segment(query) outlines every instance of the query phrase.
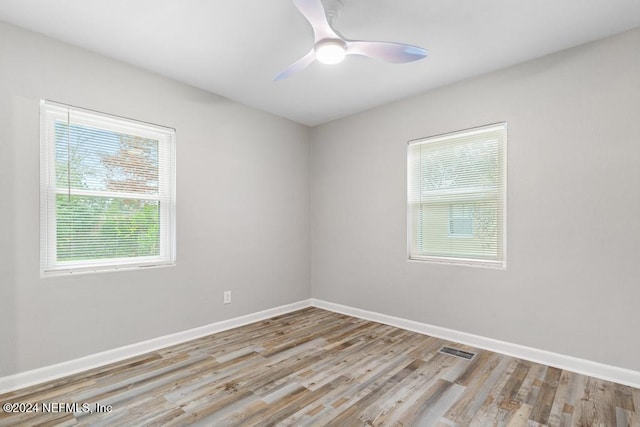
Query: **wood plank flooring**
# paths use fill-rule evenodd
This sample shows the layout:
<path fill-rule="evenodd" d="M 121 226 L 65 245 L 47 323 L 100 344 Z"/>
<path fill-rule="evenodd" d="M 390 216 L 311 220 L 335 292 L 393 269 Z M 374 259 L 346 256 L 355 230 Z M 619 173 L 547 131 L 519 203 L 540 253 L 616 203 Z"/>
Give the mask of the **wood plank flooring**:
<path fill-rule="evenodd" d="M 68 377 L 1 395 L 0 402 L 39 403 L 39 413 L 8 414 L 0 410 L 0 426 L 20 425 L 67 426 L 127 426 L 136 425 L 178 426 L 273 425 L 311 426 L 522 426 L 640 426 L 640 390 L 554 368 L 315 308 L 309 308 L 202 338 Z M 477 354 L 471 361 L 438 352 L 444 344 Z"/>

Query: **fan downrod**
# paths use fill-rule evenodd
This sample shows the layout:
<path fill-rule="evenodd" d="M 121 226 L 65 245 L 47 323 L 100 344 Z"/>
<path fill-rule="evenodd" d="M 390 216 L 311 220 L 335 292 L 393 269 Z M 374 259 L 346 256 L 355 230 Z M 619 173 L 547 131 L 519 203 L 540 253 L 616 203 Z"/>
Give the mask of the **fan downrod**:
<path fill-rule="evenodd" d="M 324 4 L 325 11 L 329 24 L 333 26 L 334 22 L 336 21 L 343 9 L 343 4 L 342 0 L 322 0 L 323 6 Z"/>

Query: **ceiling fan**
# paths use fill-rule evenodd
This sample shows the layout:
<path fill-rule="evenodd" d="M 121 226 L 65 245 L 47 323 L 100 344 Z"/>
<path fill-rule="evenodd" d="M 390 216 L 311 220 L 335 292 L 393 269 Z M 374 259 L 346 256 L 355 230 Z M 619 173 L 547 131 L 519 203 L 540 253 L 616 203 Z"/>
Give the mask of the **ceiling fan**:
<path fill-rule="evenodd" d="M 342 61 L 346 55 L 354 54 L 361 55 L 393 63 L 404 63 L 419 60 L 427 56 L 427 50 L 420 47 L 406 44 L 389 42 L 349 40 L 338 34 L 332 27 L 329 20 L 335 18 L 342 8 L 341 0 L 325 0 L 328 6 L 326 10 L 321 0 L 293 0 L 294 4 L 311 25 L 314 33 L 314 44 L 310 52 L 278 74 L 273 80 L 280 80 L 304 69 L 316 60 L 326 64 L 336 64 Z"/>

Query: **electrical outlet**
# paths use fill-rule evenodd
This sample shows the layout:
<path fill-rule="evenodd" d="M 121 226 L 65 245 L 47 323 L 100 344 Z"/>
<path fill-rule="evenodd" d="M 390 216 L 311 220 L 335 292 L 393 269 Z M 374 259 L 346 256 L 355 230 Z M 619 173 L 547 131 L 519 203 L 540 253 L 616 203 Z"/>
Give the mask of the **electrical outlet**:
<path fill-rule="evenodd" d="M 231 291 L 224 291 L 224 304 L 230 304 L 231 302 Z"/>

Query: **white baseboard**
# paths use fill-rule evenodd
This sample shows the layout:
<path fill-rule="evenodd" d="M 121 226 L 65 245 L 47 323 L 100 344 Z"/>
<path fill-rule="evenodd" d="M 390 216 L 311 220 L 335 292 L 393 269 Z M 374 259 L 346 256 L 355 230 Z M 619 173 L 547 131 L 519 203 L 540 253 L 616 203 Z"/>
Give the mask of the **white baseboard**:
<path fill-rule="evenodd" d="M 316 307 L 339 313 L 377 322 L 431 336 L 463 344 L 554 367 L 634 387 L 640 389 L 640 372 L 565 355 L 484 337 L 441 327 L 418 322 L 321 300 L 317 299 L 311 299 L 311 304 Z"/>
<path fill-rule="evenodd" d="M 280 315 L 311 306 L 311 299 L 293 303 L 238 317 L 217 322 L 207 325 L 168 335 L 90 355 L 84 357 L 7 376 L 0 378 L 0 394 L 32 385 L 49 381 L 133 357 L 215 333 L 220 332 Z"/>
<path fill-rule="evenodd" d="M 68 361 L 0 378 L 0 394 L 32 385 L 52 380 L 126 359 L 201 337 L 252 323 L 311 306 L 393 326 L 423 334 L 511 356 L 634 387 L 640 389 L 640 372 L 533 348 L 405 319 L 316 299 L 309 299 L 183 331 Z"/>

